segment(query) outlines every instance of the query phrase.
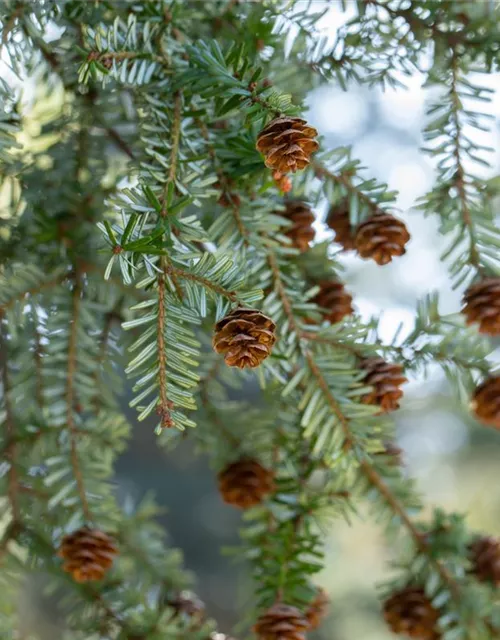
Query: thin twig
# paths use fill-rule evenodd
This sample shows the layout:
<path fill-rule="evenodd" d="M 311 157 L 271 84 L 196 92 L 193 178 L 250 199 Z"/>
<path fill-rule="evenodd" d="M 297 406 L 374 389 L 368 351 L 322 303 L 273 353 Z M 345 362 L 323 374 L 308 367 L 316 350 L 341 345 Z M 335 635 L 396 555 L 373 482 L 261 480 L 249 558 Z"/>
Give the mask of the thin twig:
<path fill-rule="evenodd" d="M 165 333 L 166 329 L 166 304 L 165 300 L 166 288 L 165 280 L 167 273 L 171 276 L 178 295 L 182 296 L 182 291 L 178 285 L 176 275 L 167 256 L 163 255 L 160 258 L 160 273 L 157 279 L 158 303 L 157 328 L 158 370 L 159 398 L 157 412 L 160 417 L 162 428 L 169 428 L 175 426 L 171 414 L 171 410 L 174 406 L 172 401 L 168 398 L 167 387 L 168 383 Z M 165 219 L 168 214 L 168 194 L 170 185 L 175 185 L 179 150 L 182 113 L 182 93 L 178 90 L 174 96 L 174 107 L 172 127 L 171 147 L 169 169 L 163 193 L 163 199 L 160 217 Z"/>
<path fill-rule="evenodd" d="M 90 51 L 86 60 L 91 61 L 105 62 L 108 60 L 116 60 L 118 61 L 136 59 L 140 58 L 143 59 L 148 59 L 164 64 L 164 57 L 144 52 L 127 51 L 109 52 Z"/>
<path fill-rule="evenodd" d="M 458 56 L 454 48 L 453 53 L 451 67 L 451 80 L 450 95 L 452 103 L 452 118 L 455 131 L 453 137 L 453 154 L 456 164 L 456 171 L 453 180 L 453 182 L 458 194 L 463 222 L 469 236 L 470 242 L 469 258 L 470 262 L 477 270 L 481 270 L 479 255 L 468 199 L 465 187 L 465 174 L 461 154 L 461 143 L 462 129 L 459 116 L 461 105 L 457 87 L 459 70 L 458 63 Z"/>
<path fill-rule="evenodd" d="M 60 274 L 58 277 L 40 284 L 34 287 L 27 289 L 16 295 L 7 302 L 2 305 L 0 303 L 0 314 L 13 307 L 17 303 L 22 301 L 29 296 L 36 295 L 47 289 L 50 289 L 62 283 L 69 278 L 71 278 L 71 274 Z"/>
<path fill-rule="evenodd" d="M 158 277 L 157 283 L 158 299 L 157 334 L 158 364 L 159 402 L 157 409 L 158 416 L 160 415 L 162 428 L 169 428 L 175 425 L 171 415 L 171 410 L 174 404 L 169 400 L 167 392 L 167 364 L 165 334 L 166 318 L 165 289 L 165 277 L 164 273 L 167 265 L 163 256 L 160 260 L 160 267 L 163 271 Z"/>
<path fill-rule="evenodd" d="M 2 32 L 2 40 L 0 44 L 0 54 L 2 53 L 3 47 L 7 42 L 8 37 L 15 24 L 16 20 L 21 16 L 24 11 L 24 5 L 19 5 L 13 12 L 12 14 L 4 25 Z"/>
<path fill-rule="evenodd" d="M 74 379 L 77 368 L 77 351 L 78 347 L 77 342 L 81 296 L 81 289 L 80 284 L 77 280 L 72 293 L 72 309 L 69 333 L 68 348 L 68 359 L 66 393 L 66 420 L 69 433 L 70 443 L 70 457 L 78 492 L 82 506 L 84 516 L 87 521 L 91 521 L 92 518 L 86 494 L 83 477 L 79 461 L 77 450 L 77 429 L 74 420 L 74 406 L 75 402 L 74 383 Z"/>
<path fill-rule="evenodd" d="M 12 523 L 21 523 L 21 512 L 19 502 L 19 481 L 16 458 L 17 447 L 15 437 L 15 422 L 14 413 L 11 401 L 11 389 L 9 377 L 7 341 L 3 332 L 3 326 L 0 326 L 0 358 L 5 414 L 5 432 L 7 443 L 6 457 L 9 463 L 9 469 L 7 475 L 7 494 L 12 513 Z M 0 314 L 0 325 L 2 325 L 2 317 Z"/>
<path fill-rule="evenodd" d="M 337 184 L 344 186 L 350 194 L 354 194 L 359 200 L 365 204 L 370 211 L 372 215 L 382 214 L 386 214 L 386 211 L 382 208 L 364 192 L 352 182 L 346 173 L 334 174 L 318 161 L 312 160 L 311 165 L 313 169 L 315 176 L 320 179 L 327 179 Z"/>
<path fill-rule="evenodd" d="M 206 142 L 207 150 L 210 157 L 223 192 L 226 196 L 239 232 L 243 239 L 245 245 L 248 245 L 248 240 L 249 232 L 244 224 L 240 214 L 239 205 L 233 196 L 234 195 L 231 191 L 228 179 L 223 171 L 218 164 L 216 153 L 214 146 L 210 143 L 210 139 L 208 129 L 205 123 L 201 121 L 197 121 L 203 137 Z"/>
<path fill-rule="evenodd" d="M 213 291 L 227 298 L 233 302 L 239 302 L 237 294 L 233 291 L 228 290 L 204 277 L 172 266 L 173 265 L 167 265 L 165 269 L 165 273 L 170 276 L 178 276 L 179 278 L 188 280 L 199 283 L 204 287 Z"/>
<path fill-rule="evenodd" d="M 44 387 L 42 369 L 42 351 L 43 351 L 38 323 L 38 316 L 35 305 L 33 305 L 33 315 L 35 324 L 34 329 L 34 349 L 33 353 L 35 368 L 36 385 L 35 394 L 36 401 L 39 409 L 42 409 L 44 405 L 44 396 L 43 391 Z"/>
<path fill-rule="evenodd" d="M 376 488 L 391 508 L 393 512 L 397 514 L 413 539 L 416 546 L 421 553 L 427 556 L 436 569 L 442 579 L 448 586 L 455 599 L 460 600 L 460 593 L 458 585 L 443 563 L 429 553 L 429 549 L 424 536 L 415 526 L 409 517 L 404 507 L 374 468 L 366 459 L 359 460 L 361 469 L 372 486 Z"/>

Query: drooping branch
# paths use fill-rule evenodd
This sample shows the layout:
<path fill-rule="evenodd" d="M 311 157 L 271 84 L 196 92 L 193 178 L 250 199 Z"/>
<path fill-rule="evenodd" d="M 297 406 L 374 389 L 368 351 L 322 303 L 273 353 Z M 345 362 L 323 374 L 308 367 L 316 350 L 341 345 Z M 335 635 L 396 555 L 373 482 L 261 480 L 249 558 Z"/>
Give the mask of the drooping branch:
<path fill-rule="evenodd" d="M 425 542 L 425 539 L 414 524 L 400 500 L 395 496 L 370 462 L 368 457 L 359 445 L 350 425 L 350 420 L 346 417 L 323 375 L 310 349 L 301 342 L 301 352 L 326 400 L 344 435 L 344 441 L 343 448 L 345 452 L 351 451 L 356 457 L 360 471 L 383 498 L 408 531 L 418 550 L 428 558 L 450 590 L 456 600 L 460 601 L 460 589 L 454 578 L 448 571 L 442 562 L 435 557 Z M 280 272 L 275 260 L 271 256 L 270 261 L 273 266 L 273 274 L 275 282 L 275 287 L 279 292 L 290 326 L 296 330 L 303 338 L 305 337 L 299 330 L 292 306 L 282 282 Z"/>

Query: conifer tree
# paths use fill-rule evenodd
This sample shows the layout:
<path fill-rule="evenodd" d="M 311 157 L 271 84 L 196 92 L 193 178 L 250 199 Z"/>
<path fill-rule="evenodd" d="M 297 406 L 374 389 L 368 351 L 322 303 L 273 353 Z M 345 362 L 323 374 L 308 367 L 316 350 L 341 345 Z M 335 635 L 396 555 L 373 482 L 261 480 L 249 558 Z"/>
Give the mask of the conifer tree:
<path fill-rule="evenodd" d="M 488 150 L 470 138 L 470 129 L 491 130 L 482 106 L 492 95 L 480 75 L 499 71 L 500 15 L 497 4 L 430 0 L 353 0 L 337 4 L 355 10 L 331 42 L 316 35 L 324 5 L 283 0 L 201 2 L 182 0 L 0 0 L 1 52 L 10 72 L 0 83 L 0 186 L 7 215 L 0 217 L 1 542 L 1 638 L 21 638 L 17 597 L 25 582 L 42 571 L 50 589 L 61 595 L 68 639 L 228 639 L 202 608 L 178 551 L 167 546 L 151 500 L 132 510 L 118 503 L 112 483 L 114 461 L 127 445 L 129 428 L 117 401 L 123 369 L 131 381 L 138 422 L 155 415 L 159 446 L 175 446 L 184 432 L 210 460 L 223 500 L 244 512 L 241 549 L 252 572 L 255 593 L 240 634 L 266 640 L 303 640 L 323 621 L 329 597 L 315 586 L 314 575 L 324 567 L 322 518 L 356 518 L 357 506 L 367 501 L 398 556 L 380 592 L 380 614 L 394 633 L 418 639 L 479 640 L 500 637 L 498 596 L 500 545 L 485 532 L 468 531 L 462 514 L 426 510 L 402 466 L 391 417 L 402 401 L 406 379 L 436 364 L 443 368 L 464 405 L 481 423 L 500 429 L 500 374 L 492 368 L 490 337 L 500 334 L 500 234 L 493 205 L 499 186 L 478 176 L 476 166 L 488 163 Z M 304 97 L 313 88 L 329 81 L 347 90 L 356 83 L 403 89 L 399 78 L 417 72 L 439 91 L 428 106 L 424 140 L 437 168 L 435 184 L 418 206 L 425 215 L 439 216 L 453 286 L 465 290 L 462 314 L 442 316 L 435 293 L 419 302 L 415 327 L 405 339 L 383 342 L 376 326 L 357 317 L 335 256 L 345 250 L 383 266 L 412 250 L 409 233 L 395 206 L 395 193 L 366 174 L 348 148 L 328 149 L 304 112 Z M 249 406 L 230 391 L 256 378 L 262 389 L 260 403 Z M 325 227 L 334 231 L 327 242 L 315 242 L 314 223 L 319 201 L 329 203 Z M 36 109 L 38 127 L 28 126 Z"/>

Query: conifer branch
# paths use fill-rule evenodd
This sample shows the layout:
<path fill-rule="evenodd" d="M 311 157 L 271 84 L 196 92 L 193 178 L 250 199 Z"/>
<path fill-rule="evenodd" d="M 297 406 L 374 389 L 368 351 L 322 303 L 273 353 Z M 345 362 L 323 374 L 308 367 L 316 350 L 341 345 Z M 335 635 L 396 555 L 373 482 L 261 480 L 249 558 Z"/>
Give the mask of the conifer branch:
<path fill-rule="evenodd" d="M 80 302 L 82 293 L 80 284 L 77 278 L 72 293 L 72 304 L 68 343 L 68 359 L 66 389 L 66 419 L 70 442 L 70 458 L 74 476 L 85 519 L 90 522 L 92 518 L 87 498 L 82 470 L 80 464 L 77 448 L 77 437 L 78 431 L 74 421 L 75 401 L 75 382 L 74 378 L 77 370 L 77 340 L 80 309 Z"/>
<path fill-rule="evenodd" d="M 462 129 L 460 118 L 460 112 L 462 108 L 461 101 L 458 92 L 457 86 L 459 70 L 459 59 L 455 47 L 451 57 L 451 78 L 450 95 L 452 107 L 452 120 L 454 127 L 454 134 L 452 137 L 454 147 L 453 154 L 455 161 L 455 171 L 452 180 L 452 184 L 458 192 L 459 202 L 464 227 L 469 235 L 470 250 L 469 257 L 470 262 L 478 271 L 482 268 L 480 264 L 478 251 L 468 198 L 465 187 L 466 178 L 463 164 L 461 147 Z"/>
<path fill-rule="evenodd" d="M 204 277 L 170 265 L 166 265 L 164 268 L 165 274 L 171 277 L 189 280 L 200 284 L 205 288 L 210 290 L 228 299 L 232 302 L 239 302 L 239 300 L 236 292 L 231 291 Z"/>
<path fill-rule="evenodd" d="M 328 180 L 335 184 L 342 185 L 350 195 L 354 195 L 358 200 L 366 206 L 371 215 L 383 214 L 387 212 L 380 207 L 379 203 L 368 196 L 364 191 L 354 184 L 348 172 L 342 172 L 335 174 L 322 164 L 316 160 L 313 159 L 311 163 L 315 176 L 322 180 Z"/>
<path fill-rule="evenodd" d="M 15 420 L 14 411 L 11 402 L 11 387 L 9 378 L 7 342 L 4 335 L 3 318 L 0 313 L 0 362 L 5 414 L 5 432 L 7 443 L 6 458 L 9 464 L 9 468 L 7 474 L 7 493 L 9 502 L 12 512 L 12 526 L 18 526 L 21 522 L 21 509 L 19 501 L 19 480 L 18 476 L 16 455 L 17 451 Z"/>
<path fill-rule="evenodd" d="M 372 486 L 377 490 L 393 511 L 399 518 L 412 538 L 416 548 L 418 551 L 428 557 L 431 563 L 436 569 L 443 581 L 449 588 L 453 596 L 459 604 L 461 599 L 460 588 L 459 586 L 444 564 L 440 561 L 431 553 L 425 538 L 425 534 L 421 533 L 408 515 L 407 511 L 398 499 L 389 488 L 375 468 L 366 458 L 359 459 L 360 468 Z"/>
<path fill-rule="evenodd" d="M 158 364 L 159 402 L 156 410 L 160 418 L 162 428 L 170 428 L 175 425 L 171 415 L 171 410 L 174 406 L 167 393 L 168 381 L 165 336 L 166 327 L 165 274 L 169 272 L 169 259 L 165 256 L 160 256 L 160 273 L 157 278 L 158 300 L 157 331 Z M 174 106 L 171 139 L 171 150 L 168 174 L 163 193 L 163 202 L 160 214 L 161 218 L 165 218 L 168 214 L 167 203 L 170 186 L 175 185 L 179 148 L 182 113 L 182 95 L 179 91 L 174 94 Z M 178 291 L 176 273 L 171 271 L 172 279 Z"/>
<path fill-rule="evenodd" d="M 405 509 L 399 500 L 384 482 L 365 454 L 360 450 L 354 434 L 347 419 L 329 387 L 310 350 L 302 347 L 302 352 L 307 363 L 320 388 L 324 394 L 331 409 L 337 420 L 344 435 L 343 448 L 345 452 L 352 451 L 356 457 L 360 470 L 365 476 L 371 485 L 376 489 L 405 526 L 419 551 L 427 556 L 451 591 L 456 599 L 460 601 L 460 592 L 457 584 L 442 562 L 433 556 L 425 542 L 425 538 L 418 530 L 408 515 Z M 269 259 L 275 280 L 275 286 L 281 298 L 291 328 L 301 337 L 308 337 L 299 328 L 292 307 L 282 283 L 279 268 L 273 255 L 269 254 Z"/>
<path fill-rule="evenodd" d="M 13 296 L 1 305 L 0 303 L 0 314 L 1 314 L 15 306 L 18 302 L 22 302 L 31 296 L 35 296 L 45 291 L 52 289 L 72 277 L 73 277 L 73 274 L 63 273 L 49 280 L 40 282 L 37 286 L 31 287 Z"/>
<path fill-rule="evenodd" d="M 205 123 L 199 121 L 199 126 L 203 137 L 206 142 L 207 151 L 211 159 L 221 188 L 226 197 L 237 227 L 245 245 L 248 245 L 248 237 L 249 233 L 241 217 L 239 204 L 231 191 L 228 179 L 218 162 L 216 151 L 213 145 L 210 141 L 209 130 Z"/>
<path fill-rule="evenodd" d="M 158 300 L 157 333 L 158 363 L 159 401 L 157 412 L 160 417 L 162 428 L 169 428 L 175 425 L 171 416 L 171 411 L 173 404 L 169 399 L 167 393 L 167 363 L 165 339 L 166 310 L 165 295 L 165 278 L 164 273 L 167 267 L 166 261 L 163 256 L 160 261 L 160 267 L 163 272 L 159 275 L 157 280 Z"/>
<path fill-rule="evenodd" d="M 41 343 L 41 339 L 38 322 L 39 322 L 37 311 L 35 306 L 33 306 L 34 334 L 34 349 L 33 353 L 36 375 L 36 380 L 35 395 L 37 403 L 39 409 L 42 409 L 44 405 L 44 385 L 42 369 L 42 358 L 43 348 Z"/>

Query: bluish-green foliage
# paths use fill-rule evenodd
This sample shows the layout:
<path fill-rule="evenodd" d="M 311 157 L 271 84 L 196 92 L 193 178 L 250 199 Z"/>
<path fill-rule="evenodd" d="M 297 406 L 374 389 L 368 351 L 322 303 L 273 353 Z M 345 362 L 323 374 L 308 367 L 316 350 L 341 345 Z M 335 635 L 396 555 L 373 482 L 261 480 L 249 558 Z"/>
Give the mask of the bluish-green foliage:
<path fill-rule="evenodd" d="M 442 3 L 435 0 L 361 1 L 344 3 L 357 12 L 339 31 L 333 43 L 318 37 L 316 26 L 323 13 L 315 5 L 275 0 L 259 2 L 154 0 L 84 1 L 74 0 L 3 0 L 0 4 L 1 37 L 11 74 L 0 86 L 0 186 L 8 194 L 8 217 L 0 219 L 0 377 L 2 390 L 0 447 L 5 457 L 1 479 L 1 632 L 5 638 L 19 638 L 15 600 L 24 575 L 34 569 L 50 575 L 49 588 L 65 593 L 68 638 L 185 638 L 207 640 L 215 626 L 173 615 L 168 598 L 189 584 L 178 552 L 167 547 L 155 522 L 156 508 L 147 502 L 134 509 L 117 505 L 111 482 L 115 457 L 125 447 L 129 429 L 117 405 L 121 365 L 133 381 L 133 399 L 140 420 L 156 413 L 160 444 L 174 447 L 185 428 L 217 472 L 241 456 L 254 456 L 276 472 L 276 493 L 246 515 L 242 532 L 243 557 L 252 565 L 256 595 L 246 623 L 278 599 L 305 609 L 315 594 L 313 577 L 323 566 L 324 521 L 357 517 L 357 506 L 365 500 L 400 552 L 395 579 L 388 581 L 383 594 L 412 581 L 421 583 L 439 611 L 444 640 L 481 640 L 499 634 L 500 616 L 493 591 L 470 576 L 467 556 L 468 532 L 461 517 L 438 512 L 426 523 L 412 482 L 383 451 L 392 437 L 392 421 L 362 399 L 368 391 L 358 362 L 378 354 L 420 374 L 430 364 L 443 366 L 465 404 L 479 378 L 490 373 L 490 344 L 456 317 L 441 317 L 437 298 L 432 295 L 420 303 L 414 331 L 404 340 L 382 343 L 375 323 L 353 317 L 332 327 L 313 302 L 318 280 L 341 274 L 332 243 L 321 243 L 302 255 L 289 242 L 281 195 L 254 144 L 259 130 L 277 114 L 301 115 L 306 92 L 323 81 L 400 87 L 405 76 L 419 69 L 441 94 L 429 108 L 425 138 L 437 163 L 436 185 L 420 204 L 426 213 L 442 216 L 441 232 L 451 236 L 447 259 L 457 285 L 481 273 L 498 274 L 498 236 L 491 199 L 496 190 L 464 165 L 466 159 L 483 164 L 482 149 L 464 133 L 464 126 L 483 127 L 482 103 L 491 93 L 469 74 L 498 70 L 499 11 L 487 3 Z M 348 201 L 353 228 L 373 214 L 393 211 L 395 194 L 366 174 L 347 148 L 322 149 L 294 182 L 292 196 L 333 205 Z M 210 349 L 213 325 L 237 304 L 260 308 L 277 323 L 278 340 L 273 353 L 254 374 L 234 372 Z M 94 585 L 77 585 L 62 569 L 56 551 L 62 536 L 87 522 L 114 534 L 121 552 L 106 580 Z M 234 399 L 231 389 L 246 385 L 252 375 L 262 386 L 262 402 L 252 407 Z M 49 105 L 32 140 L 22 137 L 31 113 L 43 102 Z M 27 79 L 37 88 L 27 101 L 20 93 Z"/>

